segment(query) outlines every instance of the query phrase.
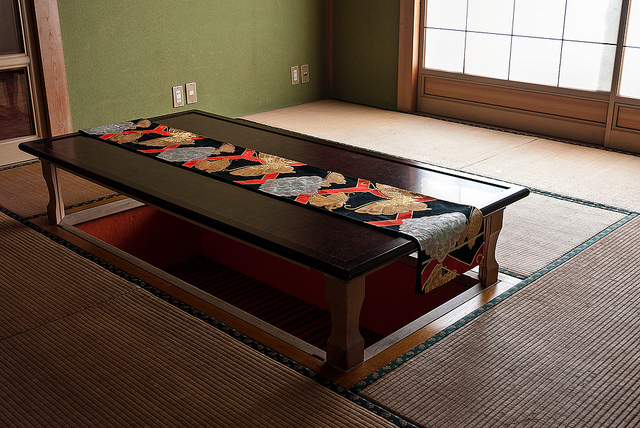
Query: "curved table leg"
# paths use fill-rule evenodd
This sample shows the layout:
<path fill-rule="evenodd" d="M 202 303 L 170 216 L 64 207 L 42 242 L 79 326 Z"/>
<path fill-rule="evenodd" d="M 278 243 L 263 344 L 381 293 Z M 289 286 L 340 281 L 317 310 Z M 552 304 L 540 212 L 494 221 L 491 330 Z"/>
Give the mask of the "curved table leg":
<path fill-rule="evenodd" d="M 327 343 L 326 352 L 326 363 L 345 371 L 349 370 L 364 361 L 364 341 L 359 330 L 359 323 L 360 313 L 365 294 L 365 278 L 362 277 L 349 282 L 345 282 L 329 276 L 325 276 L 326 297 L 329 304 L 332 324 L 330 336 Z"/>
<path fill-rule="evenodd" d="M 486 287 L 492 285 L 498 281 L 498 269 L 499 267 L 495 257 L 495 253 L 498 236 L 502 227 L 504 209 L 501 209 L 484 218 L 484 233 L 485 255 L 479 269 L 479 275 L 482 286 Z"/>
<path fill-rule="evenodd" d="M 63 200 L 61 195 L 56 166 L 41 159 L 41 164 L 44 178 L 46 182 L 49 193 L 49 201 L 47 208 L 48 221 L 52 224 L 57 225 L 61 222 L 65 214 Z"/>

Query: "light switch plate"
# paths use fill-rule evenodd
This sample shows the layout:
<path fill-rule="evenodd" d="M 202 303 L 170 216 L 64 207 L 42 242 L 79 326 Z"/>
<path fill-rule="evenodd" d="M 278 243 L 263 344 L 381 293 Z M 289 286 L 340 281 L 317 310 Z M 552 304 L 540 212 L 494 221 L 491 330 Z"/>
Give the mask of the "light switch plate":
<path fill-rule="evenodd" d="M 291 84 L 294 85 L 298 84 L 299 82 L 299 66 L 292 66 L 291 69 Z"/>
<path fill-rule="evenodd" d="M 308 64 L 306 64 L 301 66 L 301 83 L 308 83 L 309 81 L 309 68 Z"/>
<path fill-rule="evenodd" d="M 196 103 L 197 101 L 196 84 L 197 83 L 193 82 L 191 83 L 187 83 L 186 86 L 186 103 L 189 104 Z"/>
<path fill-rule="evenodd" d="M 173 94 L 173 104 L 174 108 L 184 106 L 184 98 L 183 87 L 181 86 L 175 86 L 172 88 Z"/>

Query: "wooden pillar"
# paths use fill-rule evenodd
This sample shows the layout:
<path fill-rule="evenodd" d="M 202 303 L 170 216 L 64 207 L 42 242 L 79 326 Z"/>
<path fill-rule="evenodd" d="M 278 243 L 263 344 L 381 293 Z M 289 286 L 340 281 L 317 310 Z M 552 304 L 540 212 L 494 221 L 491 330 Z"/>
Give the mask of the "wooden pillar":
<path fill-rule="evenodd" d="M 416 111 L 418 88 L 419 52 L 420 24 L 420 0 L 400 0 L 399 42 L 398 67 L 397 107 L 398 111 L 411 112 Z"/>
<path fill-rule="evenodd" d="M 60 189 L 57 170 L 56 166 L 43 160 L 41 162 L 44 179 L 46 182 L 49 194 L 49 201 L 47 208 L 48 221 L 52 224 L 57 225 L 61 222 L 65 214 L 63 201 Z"/>
<path fill-rule="evenodd" d="M 499 267 L 495 257 L 495 253 L 498 236 L 502 227 L 504 209 L 501 209 L 485 217 L 484 222 L 484 237 L 485 253 L 484 258 L 479 268 L 479 273 L 481 284 L 485 287 L 492 285 L 498 281 L 498 269 Z"/>
<path fill-rule="evenodd" d="M 345 282 L 329 276 L 325 276 L 326 297 L 330 308 L 332 327 L 326 350 L 326 363 L 345 371 L 349 370 L 364 361 L 364 341 L 359 330 L 359 323 L 360 313 L 365 294 L 365 278 L 363 277 L 349 282 Z"/>
<path fill-rule="evenodd" d="M 71 117 L 65 66 L 58 10 L 57 0 L 34 0 L 33 5 L 36 23 L 44 97 L 46 104 L 45 108 L 48 120 L 48 136 L 58 136 L 73 132 Z"/>

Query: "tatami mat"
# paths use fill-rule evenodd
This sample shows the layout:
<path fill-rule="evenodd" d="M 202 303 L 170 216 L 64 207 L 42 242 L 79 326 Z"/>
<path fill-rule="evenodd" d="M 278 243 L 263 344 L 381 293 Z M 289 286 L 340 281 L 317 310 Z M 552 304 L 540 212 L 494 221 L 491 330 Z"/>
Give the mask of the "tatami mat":
<path fill-rule="evenodd" d="M 445 121 L 332 100 L 323 100 L 245 116 L 244 119 L 371 150 L 457 169 L 461 169 L 481 159 L 493 156 L 531 142 L 536 137 L 506 133 L 494 130 L 474 127 L 458 123 Z"/>
<path fill-rule="evenodd" d="M 523 427 L 610 427 L 639 426 L 640 380 L 640 319 L 637 315 L 640 308 L 640 279 L 636 261 L 640 252 L 640 217 L 636 217 L 490 310 L 485 312 L 364 389 L 364 395 L 422 426 L 437 427 L 473 426 L 478 427 L 514 426 Z"/>
<path fill-rule="evenodd" d="M 489 177 L 500 179 L 538 189 L 634 211 L 640 211 L 640 193 L 637 188 L 640 177 L 640 156 L 630 155 L 501 131 L 347 103 L 334 100 L 324 100 L 242 117 L 245 119 L 351 145 Z"/>
<path fill-rule="evenodd" d="M 132 290 L 135 286 L 105 270 L 96 264 L 59 245 L 55 244 L 30 230 L 23 225 L 0 212 L 0 303 L 1 307 L 0 340 L 17 335 L 36 327 L 71 315 L 79 311 L 95 306 Z"/>
<path fill-rule="evenodd" d="M 525 147 L 521 147 L 490 157 L 482 161 L 464 168 L 465 171 L 517 183 L 525 183 L 529 186 L 564 195 L 635 211 L 640 211 L 640 192 L 637 184 L 640 179 L 640 155 L 631 155 L 549 140 L 537 139 Z"/>
<path fill-rule="evenodd" d="M 348 398 L 291 369 L 203 321 L 155 297 L 130 282 L 0 213 L 0 422 L 1 426 L 389 426 L 389 422 Z M 435 336 L 435 343 L 390 372 L 383 370 L 355 389 L 384 407 L 423 426 L 444 427 L 471 426 L 631 426 L 639 424 L 640 343 L 637 339 L 640 283 L 635 260 L 640 252 L 640 221 L 637 217 L 582 251 L 562 258 L 563 264 L 523 281 L 526 287 L 502 301 Z M 640 210 L 640 157 L 327 100 L 246 117 L 270 125 L 370 149 L 505 180 L 597 203 L 593 204 L 535 193 L 507 209 L 496 256 L 502 268 L 524 277 L 545 266 L 610 225 Z M 0 170 L 0 204 L 27 218 L 44 212 L 48 198 L 38 162 Z M 113 192 L 63 173 L 63 193 L 68 206 L 110 196 Z"/>
<path fill-rule="evenodd" d="M 298 427 L 393 426 L 390 422 L 308 377 L 255 350 L 211 325 L 177 308 L 1 213 L 0 245 L 2 258 L 0 279 L 2 335 L 0 345 L 0 426 L 32 427 L 109 426 L 215 426 Z M 15 243 L 21 243 L 31 254 L 17 250 Z"/>
<path fill-rule="evenodd" d="M 0 206 L 8 207 L 17 214 L 26 218 L 46 213 L 47 205 L 49 200 L 48 191 L 43 177 L 40 163 L 36 161 L 9 167 L 0 167 Z M 80 178 L 65 171 L 59 169 L 59 177 L 61 192 L 67 209 L 78 204 L 100 199 L 116 195 L 114 191 Z"/>
<path fill-rule="evenodd" d="M 496 258 L 501 268 L 524 277 L 529 276 L 551 263 L 609 226 L 624 218 L 627 214 L 609 210 L 535 193 L 530 195 L 506 208 L 503 223 L 503 228 L 499 236 L 496 251 Z"/>

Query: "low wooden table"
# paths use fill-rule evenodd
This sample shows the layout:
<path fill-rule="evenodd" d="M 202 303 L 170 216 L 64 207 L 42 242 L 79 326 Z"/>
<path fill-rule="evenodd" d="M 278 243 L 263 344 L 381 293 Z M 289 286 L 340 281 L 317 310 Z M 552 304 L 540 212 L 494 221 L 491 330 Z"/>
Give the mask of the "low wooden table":
<path fill-rule="evenodd" d="M 365 295 L 365 282 L 368 274 L 416 252 L 418 246 L 413 241 L 298 205 L 286 202 L 204 176 L 76 133 L 71 135 L 20 144 L 20 149 L 41 159 L 50 197 L 48 217 L 52 224 L 62 224 L 65 213 L 57 176 L 58 167 L 200 226 L 219 232 L 283 258 L 319 271 L 325 275 L 326 294 L 331 313 L 332 329 L 326 348 L 326 363 L 347 371 L 364 361 L 364 343 L 358 328 L 360 312 Z M 306 163 L 327 170 L 386 184 L 441 199 L 475 206 L 483 212 L 485 228 L 485 258 L 479 269 L 479 277 L 483 287 L 497 282 L 498 266 L 495 259 L 495 246 L 501 228 L 504 208 L 530 193 L 522 187 L 338 144 L 245 121 L 218 116 L 198 111 L 190 111 L 151 119 L 152 121 L 192 132 L 222 141 Z"/>

